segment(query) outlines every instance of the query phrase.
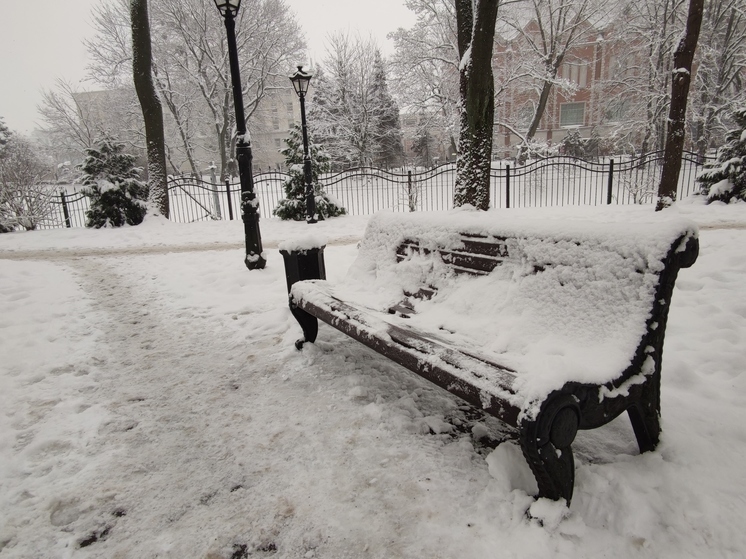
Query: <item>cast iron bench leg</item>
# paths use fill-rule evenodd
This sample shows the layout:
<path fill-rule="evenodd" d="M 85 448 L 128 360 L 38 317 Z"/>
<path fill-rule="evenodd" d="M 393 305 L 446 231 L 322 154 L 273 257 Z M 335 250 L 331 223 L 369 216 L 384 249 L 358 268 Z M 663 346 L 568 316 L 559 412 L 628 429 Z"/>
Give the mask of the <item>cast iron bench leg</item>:
<path fill-rule="evenodd" d="M 298 350 L 302 349 L 304 343 L 308 342 L 313 343 L 317 337 L 318 329 L 318 319 L 295 305 L 291 298 L 289 304 L 290 310 L 293 315 L 301 326 L 304 336 L 295 342 L 295 346 Z"/>
<path fill-rule="evenodd" d="M 565 499 L 569 507 L 572 498 L 574 483 L 574 461 L 571 445 L 579 427 L 579 409 L 574 398 L 568 395 L 558 395 L 548 400 L 536 421 L 526 423 L 521 429 L 520 440 L 523 453 L 537 481 L 540 496 L 554 500 Z"/>
<path fill-rule="evenodd" d="M 628 408 L 628 413 L 638 444 L 641 453 L 654 450 L 658 444 L 661 429 L 660 424 L 660 408 L 659 383 L 651 383 L 642 393 L 638 401 Z"/>

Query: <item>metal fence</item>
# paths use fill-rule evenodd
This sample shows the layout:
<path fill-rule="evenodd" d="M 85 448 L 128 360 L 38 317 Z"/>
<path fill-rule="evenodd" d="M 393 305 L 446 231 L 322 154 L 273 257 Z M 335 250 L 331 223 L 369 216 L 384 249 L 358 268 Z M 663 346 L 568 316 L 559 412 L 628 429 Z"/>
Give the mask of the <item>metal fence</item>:
<path fill-rule="evenodd" d="M 616 204 L 650 204 L 654 202 L 663 163 L 663 152 L 656 152 L 640 157 L 617 156 L 593 162 L 567 157 L 550 157 L 519 165 L 509 162 L 494 162 L 491 171 L 490 191 L 491 206 L 498 208 Z M 452 209 L 456 172 L 454 164 L 448 164 L 429 169 L 390 171 L 373 168 L 360 168 L 322 175 L 319 180 L 321 187 L 352 215 L 366 215 L 387 208 L 397 211 L 430 211 Z M 227 181 L 223 184 L 187 177 L 169 178 L 170 220 L 177 222 L 240 219 L 240 183 Z M 52 203 L 54 215 L 43 227 L 84 227 L 88 199 L 78 192 L 60 194 Z M 284 195 L 284 183 L 290 176 L 282 172 L 270 172 L 254 175 L 254 186 L 262 217 L 269 218 Z M 678 188 L 678 200 L 699 190 L 695 179 L 703 164 L 694 153 L 684 152 Z"/>

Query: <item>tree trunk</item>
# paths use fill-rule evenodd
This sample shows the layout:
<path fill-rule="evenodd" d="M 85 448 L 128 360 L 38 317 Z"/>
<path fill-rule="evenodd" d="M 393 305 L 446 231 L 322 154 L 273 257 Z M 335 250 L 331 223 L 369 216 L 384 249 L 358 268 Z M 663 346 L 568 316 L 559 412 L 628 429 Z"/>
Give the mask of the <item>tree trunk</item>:
<path fill-rule="evenodd" d="M 150 29 L 147 0 L 131 0 L 130 6 L 132 38 L 133 72 L 134 85 L 140 102 L 145 126 L 148 164 L 149 199 L 164 217 L 169 218 L 169 205 L 166 166 L 164 131 L 162 107 L 153 82 Z"/>
<path fill-rule="evenodd" d="M 534 137 L 545 112 L 546 108 L 558 70 L 562 63 L 565 55 L 556 57 L 555 61 L 546 68 L 549 78 L 543 82 L 541 91 L 534 116 L 529 126 L 526 136 L 525 143 L 529 144 Z"/>
<path fill-rule="evenodd" d="M 459 146 L 454 202 L 455 207 L 470 204 L 481 210 L 488 210 L 490 202 L 490 176 L 492 149 L 494 110 L 494 81 L 491 63 L 498 4 L 497 0 L 456 0 L 456 9 L 460 63 L 460 123 Z"/>
<path fill-rule="evenodd" d="M 685 33 L 678 45 L 674 55 L 674 68 L 672 73 L 671 94 L 671 100 L 662 174 L 658 190 L 657 212 L 671 205 L 676 200 L 678 180 L 680 172 L 685 133 L 685 125 L 686 111 L 693 59 L 697 44 L 703 15 L 704 0 L 690 0 Z"/>

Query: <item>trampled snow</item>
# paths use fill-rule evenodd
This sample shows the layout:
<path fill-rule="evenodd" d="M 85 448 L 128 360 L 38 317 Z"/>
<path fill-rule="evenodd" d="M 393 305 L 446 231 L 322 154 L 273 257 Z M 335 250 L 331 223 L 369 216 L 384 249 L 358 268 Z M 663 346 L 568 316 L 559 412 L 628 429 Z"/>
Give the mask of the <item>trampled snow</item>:
<path fill-rule="evenodd" d="M 366 219 L 343 217 L 314 224 L 261 221 L 267 269 L 248 271 L 243 264 L 243 229 L 241 221 L 183 224 L 151 219 L 141 226 L 116 230 L 61 230 L 0 234 L 0 558 L 104 557 L 308 557 L 351 558 L 742 557 L 746 549 L 742 520 L 746 515 L 744 400 L 746 393 L 746 205 L 705 205 L 689 202 L 668 210 L 700 224 L 700 260 L 680 273 L 669 317 L 662 371 L 663 439 L 657 451 L 640 456 L 626 416 L 576 438 L 576 491 L 571 507 L 530 497 L 533 480 L 517 447 L 507 441 L 492 451 L 487 442 L 502 436 L 500 423 L 460 409 L 461 402 L 331 328 L 321 325 L 317 343 L 293 349 L 301 331 L 289 312 L 279 242 L 324 236 L 327 277 L 342 282 L 357 254 Z M 611 207 L 588 209 L 511 210 L 511 217 L 569 221 L 587 212 L 622 224 L 652 207 Z"/>

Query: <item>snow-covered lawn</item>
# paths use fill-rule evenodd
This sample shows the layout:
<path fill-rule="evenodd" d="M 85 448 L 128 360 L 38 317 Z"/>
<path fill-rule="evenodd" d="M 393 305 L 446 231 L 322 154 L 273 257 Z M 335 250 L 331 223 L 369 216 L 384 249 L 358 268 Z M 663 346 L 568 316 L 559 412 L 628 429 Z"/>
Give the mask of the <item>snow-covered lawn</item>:
<path fill-rule="evenodd" d="M 56 230 L 0 235 L 0 557 L 202 558 L 279 557 L 355 558 L 742 557 L 746 550 L 746 297 L 746 204 L 707 207 L 689 202 L 672 209 L 700 223 L 701 254 L 695 266 L 680 273 L 670 314 L 663 366 L 663 438 L 658 451 L 640 456 L 626 416 L 599 430 L 578 434 L 576 492 L 571 508 L 527 497 L 527 466 L 512 442 L 492 449 L 472 437 L 471 430 L 500 437 L 500 424 L 463 411 L 458 400 L 322 324 L 318 342 L 297 353 L 292 343 L 301 333 L 288 310 L 284 273 L 277 243 L 312 232 L 329 238 L 325 263 L 329 280 L 342 280 L 355 255 L 366 217 L 340 218 L 317 224 L 260 222 L 269 266 L 250 273 L 244 266 L 241 222 L 181 224 L 153 221 L 124 230 Z M 651 207 L 596 207 L 612 219 Z M 572 208 L 510 211 L 556 217 Z"/>

